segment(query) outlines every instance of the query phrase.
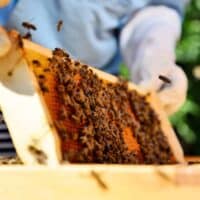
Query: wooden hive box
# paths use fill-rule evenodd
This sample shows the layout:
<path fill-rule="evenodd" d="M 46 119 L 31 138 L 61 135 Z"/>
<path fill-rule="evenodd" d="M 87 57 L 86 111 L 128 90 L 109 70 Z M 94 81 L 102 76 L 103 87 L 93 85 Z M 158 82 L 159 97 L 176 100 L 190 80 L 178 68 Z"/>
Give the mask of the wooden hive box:
<path fill-rule="evenodd" d="M 0 185 L 0 195 L 1 199 L 10 200 L 40 200 L 49 199 L 47 200 L 84 199 L 91 200 L 96 199 L 115 200 L 128 199 L 126 200 L 138 199 L 159 200 L 178 199 L 187 200 L 191 198 L 199 199 L 200 191 L 200 165 L 184 166 L 164 166 L 160 167 L 150 166 L 136 166 L 114 165 L 67 165 L 69 166 L 51 168 L 47 167 L 10 166 L 0 167 L 0 176 L 1 180 Z"/>

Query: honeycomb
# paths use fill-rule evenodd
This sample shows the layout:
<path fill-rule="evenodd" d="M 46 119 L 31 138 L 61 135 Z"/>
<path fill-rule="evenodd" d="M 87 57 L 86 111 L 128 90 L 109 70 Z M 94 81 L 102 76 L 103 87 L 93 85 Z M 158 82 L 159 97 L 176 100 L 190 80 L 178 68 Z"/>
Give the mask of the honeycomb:
<path fill-rule="evenodd" d="M 120 80 L 115 83 L 102 79 L 88 66 L 77 61 L 72 60 L 69 55 L 60 49 L 56 48 L 52 53 L 52 57 L 48 58 L 37 53 L 33 52 L 29 52 L 27 58 L 32 73 L 36 81 L 36 87 L 47 108 L 53 124 L 51 124 L 55 129 L 60 139 L 63 160 L 73 163 L 105 163 L 138 164 L 167 164 L 176 163 L 166 138 L 163 133 L 160 121 L 157 115 L 146 100 L 146 96 L 139 94 L 137 91 L 128 89 L 127 82 Z"/>

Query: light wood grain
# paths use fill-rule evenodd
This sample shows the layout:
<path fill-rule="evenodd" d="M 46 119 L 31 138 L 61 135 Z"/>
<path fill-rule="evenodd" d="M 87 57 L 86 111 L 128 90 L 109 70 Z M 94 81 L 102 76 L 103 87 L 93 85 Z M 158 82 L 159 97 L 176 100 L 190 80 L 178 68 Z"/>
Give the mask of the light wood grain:
<path fill-rule="evenodd" d="M 176 199 L 187 200 L 190 198 L 199 199 L 200 193 L 200 165 L 188 167 L 189 166 L 165 166 L 161 167 L 147 166 L 131 166 L 109 165 L 67 165 L 67 166 L 55 168 L 31 167 L 0 167 L 0 197 L 4 200 L 42 200 L 46 199 L 51 200 L 64 200 L 69 199 L 94 200 L 102 199 L 109 200 L 113 199 L 118 200 L 124 199 L 129 200 L 135 199 L 162 200 Z M 106 185 L 107 189 L 101 186 L 97 179 L 92 175 L 92 171 L 96 173 L 104 183 Z"/>

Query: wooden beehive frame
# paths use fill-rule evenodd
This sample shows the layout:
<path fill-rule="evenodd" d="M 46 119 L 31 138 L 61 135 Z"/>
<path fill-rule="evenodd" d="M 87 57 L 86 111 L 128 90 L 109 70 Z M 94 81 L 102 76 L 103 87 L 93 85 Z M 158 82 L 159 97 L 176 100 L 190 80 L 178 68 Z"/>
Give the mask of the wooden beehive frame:
<path fill-rule="evenodd" d="M 149 101 L 151 105 L 158 114 L 161 121 L 162 125 L 161 125 L 168 140 L 173 150 L 173 152 L 177 152 L 174 154 L 177 155 L 177 159 L 181 162 L 184 162 L 183 157 L 183 153 L 181 149 L 177 139 L 173 130 L 168 120 L 166 115 L 163 110 L 161 105 L 155 94 L 152 92 L 151 91 L 148 101 Z M 29 41 L 25 40 L 24 45 L 25 43 L 25 50 L 28 52 L 34 51 L 47 57 L 51 57 L 52 52 L 48 49 L 42 47 L 36 44 Z M 92 68 L 93 71 L 100 77 L 111 82 L 116 82 L 118 81 L 117 77 L 102 71 L 95 68 Z M 144 94 L 149 93 L 149 91 L 145 91 L 140 88 L 134 84 L 130 82 L 129 83 L 129 88 L 132 89 L 137 90 L 139 93 Z"/>
<path fill-rule="evenodd" d="M 9 54 L 3 59 L 1 59 L 1 65 L 7 66 L 0 69 L 0 76 L 1 80 L 0 89 L 1 93 L 0 102 L 5 118 L 16 148 L 19 154 L 25 163 L 37 164 L 30 155 L 24 145 L 30 143 L 30 137 L 34 136 L 33 140 L 43 137 L 41 141 L 40 148 L 46 150 L 49 159 L 47 164 L 56 165 L 59 163 L 61 157 L 59 152 L 59 140 L 55 130 L 50 124 L 52 124 L 51 119 L 43 102 L 39 90 L 35 84 L 34 77 L 30 71 L 27 63 L 30 63 L 35 56 L 46 58 L 51 57 L 52 52 L 49 50 L 24 39 L 24 47 L 22 52 L 18 45 L 18 34 L 13 30 L 10 34 L 11 39 L 13 42 L 13 48 Z M 184 164 L 184 158 L 182 150 L 174 132 L 155 94 L 151 92 L 148 98 L 149 102 L 159 116 L 161 122 L 161 126 L 166 137 L 171 147 L 173 153 L 177 161 Z M 94 68 L 91 68 L 99 77 L 111 82 L 116 82 L 118 78 Z M 148 93 L 130 82 L 128 88 L 137 90 L 140 94 L 144 94 Z M 9 71 L 13 71 L 13 75 L 8 77 Z M 47 146 L 53 146 L 51 151 Z M 45 132 L 45 137 L 40 135 Z M 41 118 L 37 119 L 39 115 Z"/>

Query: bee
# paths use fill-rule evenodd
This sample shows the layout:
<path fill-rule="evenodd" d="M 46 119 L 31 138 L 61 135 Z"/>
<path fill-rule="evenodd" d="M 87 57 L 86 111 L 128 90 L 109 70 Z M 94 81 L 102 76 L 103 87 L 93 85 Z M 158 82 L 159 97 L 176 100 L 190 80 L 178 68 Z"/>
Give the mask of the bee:
<path fill-rule="evenodd" d="M 157 175 L 161 177 L 163 179 L 169 182 L 174 183 L 174 180 L 167 174 L 166 173 L 159 170 L 156 170 Z"/>
<path fill-rule="evenodd" d="M 89 67 L 88 65 L 84 65 L 81 67 L 87 70 Z"/>
<path fill-rule="evenodd" d="M 27 29 L 30 30 L 35 30 L 33 31 L 37 30 L 36 26 L 28 22 L 22 22 L 22 26 Z"/>
<path fill-rule="evenodd" d="M 50 90 L 46 87 L 44 86 L 42 87 L 41 88 L 43 93 L 48 93 L 49 91 Z"/>
<path fill-rule="evenodd" d="M 48 93 L 49 91 L 49 89 L 42 83 L 40 83 L 40 89 L 41 89 L 43 93 Z"/>
<path fill-rule="evenodd" d="M 22 37 L 25 39 L 31 39 L 32 37 L 31 33 L 29 32 L 28 32 Z"/>
<path fill-rule="evenodd" d="M 164 82 L 165 83 L 166 83 L 170 84 L 171 82 L 171 81 L 168 77 L 161 75 L 160 74 L 158 78 Z"/>
<path fill-rule="evenodd" d="M 81 65 L 82 64 L 78 61 L 75 61 L 74 65 L 77 66 Z"/>
<path fill-rule="evenodd" d="M 40 66 L 40 62 L 37 60 L 32 60 L 32 62 L 35 66 L 36 65 Z"/>
<path fill-rule="evenodd" d="M 57 23 L 57 30 L 59 33 L 63 25 L 63 21 L 61 20 L 60 19 Z"/>
<path fill-rule="evenodd" d="M 188 165 L 200 164 L 200 161 L 190 161 L 189 160 Z"/>
<path fill-rule="evenodd" d="M 64 140 L 68 139 L 68 135 L 66 130 L 61 128 L 59 131 L 59 133 L 63 140 L 64 138 Z"/>
<path fill-rule="evenodd" d="M 46 154 L 46 153 L 32 145 L 29 145 L 28 148 L 29 152 L 33 155 L 39 164 L 46 164 L 48 158 Z"/>
<path fill-rule="evenodd" d="M 40 80 L 41 79 L 45 79 L 45 76 L 41 74 L 41 75 L 38 76 Z"/>
<path fill-rule="evenodd" d="M 52 60 L 52 58 L 47 58 L 50 63 Z"/>
<path fill-rule="evenodd" d="M 10 70 L 7 74 L 8 76 L 12 76 L 13 74 L 12 70 L 11 72 Z"/>
<path fill-rule="evenodd" d="M 91 176 L 95 179 L 100 187 L 105 190 L 108 190 L 108 186 L 106 184 L 102 179 L 98 173 L 92 170 L 91 172 Z"/>
<path fill-rule="evenodd" d="M 44 68 L 43 71 L 46 72 L 50 72 L 50 69 L 48 68 Z"/>
<path fill-rule="evenodd" d="M 20 48 L 23 48 L 23 41 L 21 35 L 19 33 L 18 38 L 18 44 Z"/>

